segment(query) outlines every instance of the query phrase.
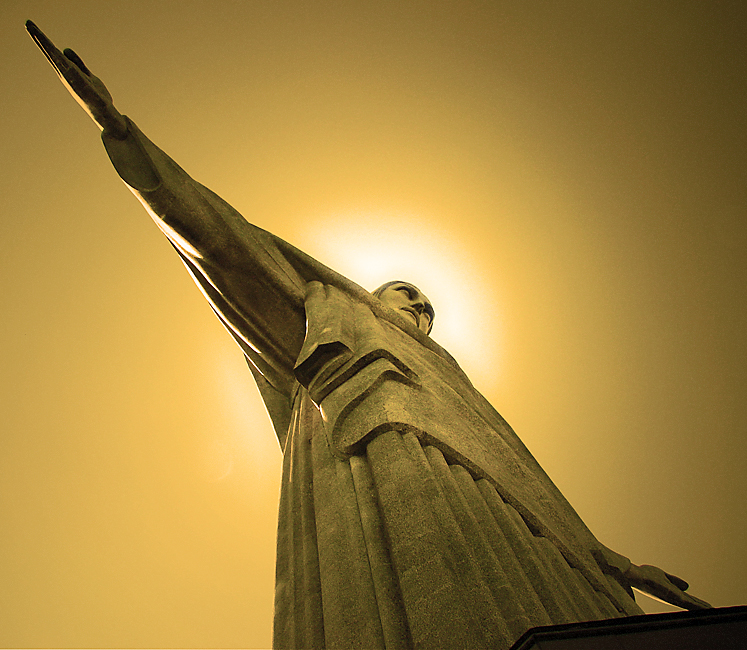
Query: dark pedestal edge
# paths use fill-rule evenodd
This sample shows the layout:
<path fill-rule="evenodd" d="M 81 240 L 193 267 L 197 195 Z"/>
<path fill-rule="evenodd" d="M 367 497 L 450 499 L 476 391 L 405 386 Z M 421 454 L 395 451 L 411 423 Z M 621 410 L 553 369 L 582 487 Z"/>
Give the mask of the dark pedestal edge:
<path fill-rule="evenodd" d="M 577 639 L 579 648 L 589 647 L 590 637 L 606 637 L 605 647 L 615 648 L 614 639 L 609 637 L 620 637 L 620 647 L 628 647 L 629 640 L 624 642 L 625 635 L 635 635 L 643 645 L 638 645 L 642 650 L 646 647 L 645 638 L 657 636 L 656 644 L 649 647 L 664 648 L 669 646 L 661 643 L 666 636 L 673 639 L 676 633 L 686 634 L 689 628 L 712 626 L 715 633 L 719 625 L 736 629 L 743 629 L 745 636 L 741 639 L 747 649 L 747 606 L 735 606 L 692 611 L 687 611 L 659 614 L 654 614 L 531 628 L 512 646 L 511 650 L 529 650 L 559 647 L 570 648 L 572 640 Z"/>

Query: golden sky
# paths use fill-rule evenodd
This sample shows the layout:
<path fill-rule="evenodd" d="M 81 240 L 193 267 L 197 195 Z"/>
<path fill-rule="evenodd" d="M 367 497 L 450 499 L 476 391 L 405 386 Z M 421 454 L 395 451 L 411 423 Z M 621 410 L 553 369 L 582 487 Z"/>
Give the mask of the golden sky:
<path fill-rule="evenodd" d="M 107 84 L 118 107 L 196 178 L 218 192 L 251 221 L 281 236 L 370 289 L 390 279 L 412 280 L 433 300 L 437 314 L 433 336 L 449 350 L 516 431 L 601 541 L 638 563 L 653 563 L 690 581 L 693 593 L 720 607 L 746 603 L 747 464 L 747 159 L 745 17 L 741 2 L 662 1 L 458 2 L 148 1 L 5 1 L 0 17 L 2 256 L 2 436 L 0 440 L 0 646 L 269 647 L 280 452 L 239 350 L 222 328 L 168 244 L 110 167 L 95 127 L 67 94 L 22 27 L 30 17 L 61 47 L 72 47 Z"/>

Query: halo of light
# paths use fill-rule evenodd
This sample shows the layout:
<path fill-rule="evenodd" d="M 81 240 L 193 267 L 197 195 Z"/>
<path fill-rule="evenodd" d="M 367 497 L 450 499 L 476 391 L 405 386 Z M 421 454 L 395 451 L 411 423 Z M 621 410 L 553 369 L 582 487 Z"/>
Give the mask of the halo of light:
<path fill-rule="evenodd" d="M 298 235 L 301 248 L 370 291 L 390 280 L 404 280 L 414 284 L 429 297 L 437 313 L 432 336 L 454 356 L 477 386 L 496 376 L 501 329 L 497 296 L 490 294 L 479 260 L 452 233 L 427 217 L 398 213 L 384 214 L 354 211 L 309 218 L 304 222 L 310 225 Z"/>

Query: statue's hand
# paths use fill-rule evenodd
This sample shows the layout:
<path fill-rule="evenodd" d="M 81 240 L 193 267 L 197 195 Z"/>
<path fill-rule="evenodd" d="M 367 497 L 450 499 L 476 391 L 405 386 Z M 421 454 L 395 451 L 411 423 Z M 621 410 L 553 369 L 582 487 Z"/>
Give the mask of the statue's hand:
<path fill-rule="evenodd" d="M 114 107 L 110 93 L 101 80 L 94 76 L 76 53 L 70 49 L 60 52 L 39 28 L 30 20 L 25 23 L 27 31 L 53 67 L 63 83 L 73 96 L 100 128 L 108 134 L 118 139 L 124 139 L 127 134 L 127 122 L 123 115 Z"/>
<path fill-rule="evenodd" d="M 630 568 L 625 572 L 625 576 L 629 581 L 631 586 L 673 605 L 690 610 L 710 608 L 710 604 L 684 592 L 690 587 L 687 582 L 676 576 L 667 573 L 657 567 L 649 565 L 639 565 L 631 564 Z"/>

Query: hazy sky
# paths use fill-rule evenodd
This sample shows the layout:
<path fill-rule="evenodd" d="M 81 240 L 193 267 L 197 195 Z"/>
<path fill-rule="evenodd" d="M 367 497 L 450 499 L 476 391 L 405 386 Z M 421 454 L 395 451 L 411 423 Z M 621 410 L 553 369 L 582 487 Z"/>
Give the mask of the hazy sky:
<path fill-rule="evenodd" d="M 2 255 L 2 436 L 0 440 L 0 646 L 269 647 L 280 452 L 243 359 L 167 243 L 109 165 L 95 126 L 68 95 L 22 27 L 30 17 L 61 47 L 73 47 L 110 88 L 118 107 L 196 178 L 216 191 L 253 222 L 290 241 L 370 289 L 391 278 L 410 279 L 432 298 L 437 314 L 433 336 L 457 358 L 478 387 L 510 423 L 600 540 L 637 563 L 653 563 L 690 581 L 692 593 L 721 607 L 746 603 L 747 463 L 747 189 L 746 34 L 743 2 L 647 1 L 468 2 L 130 1 L 4 1 L 0 19 Z"/>

